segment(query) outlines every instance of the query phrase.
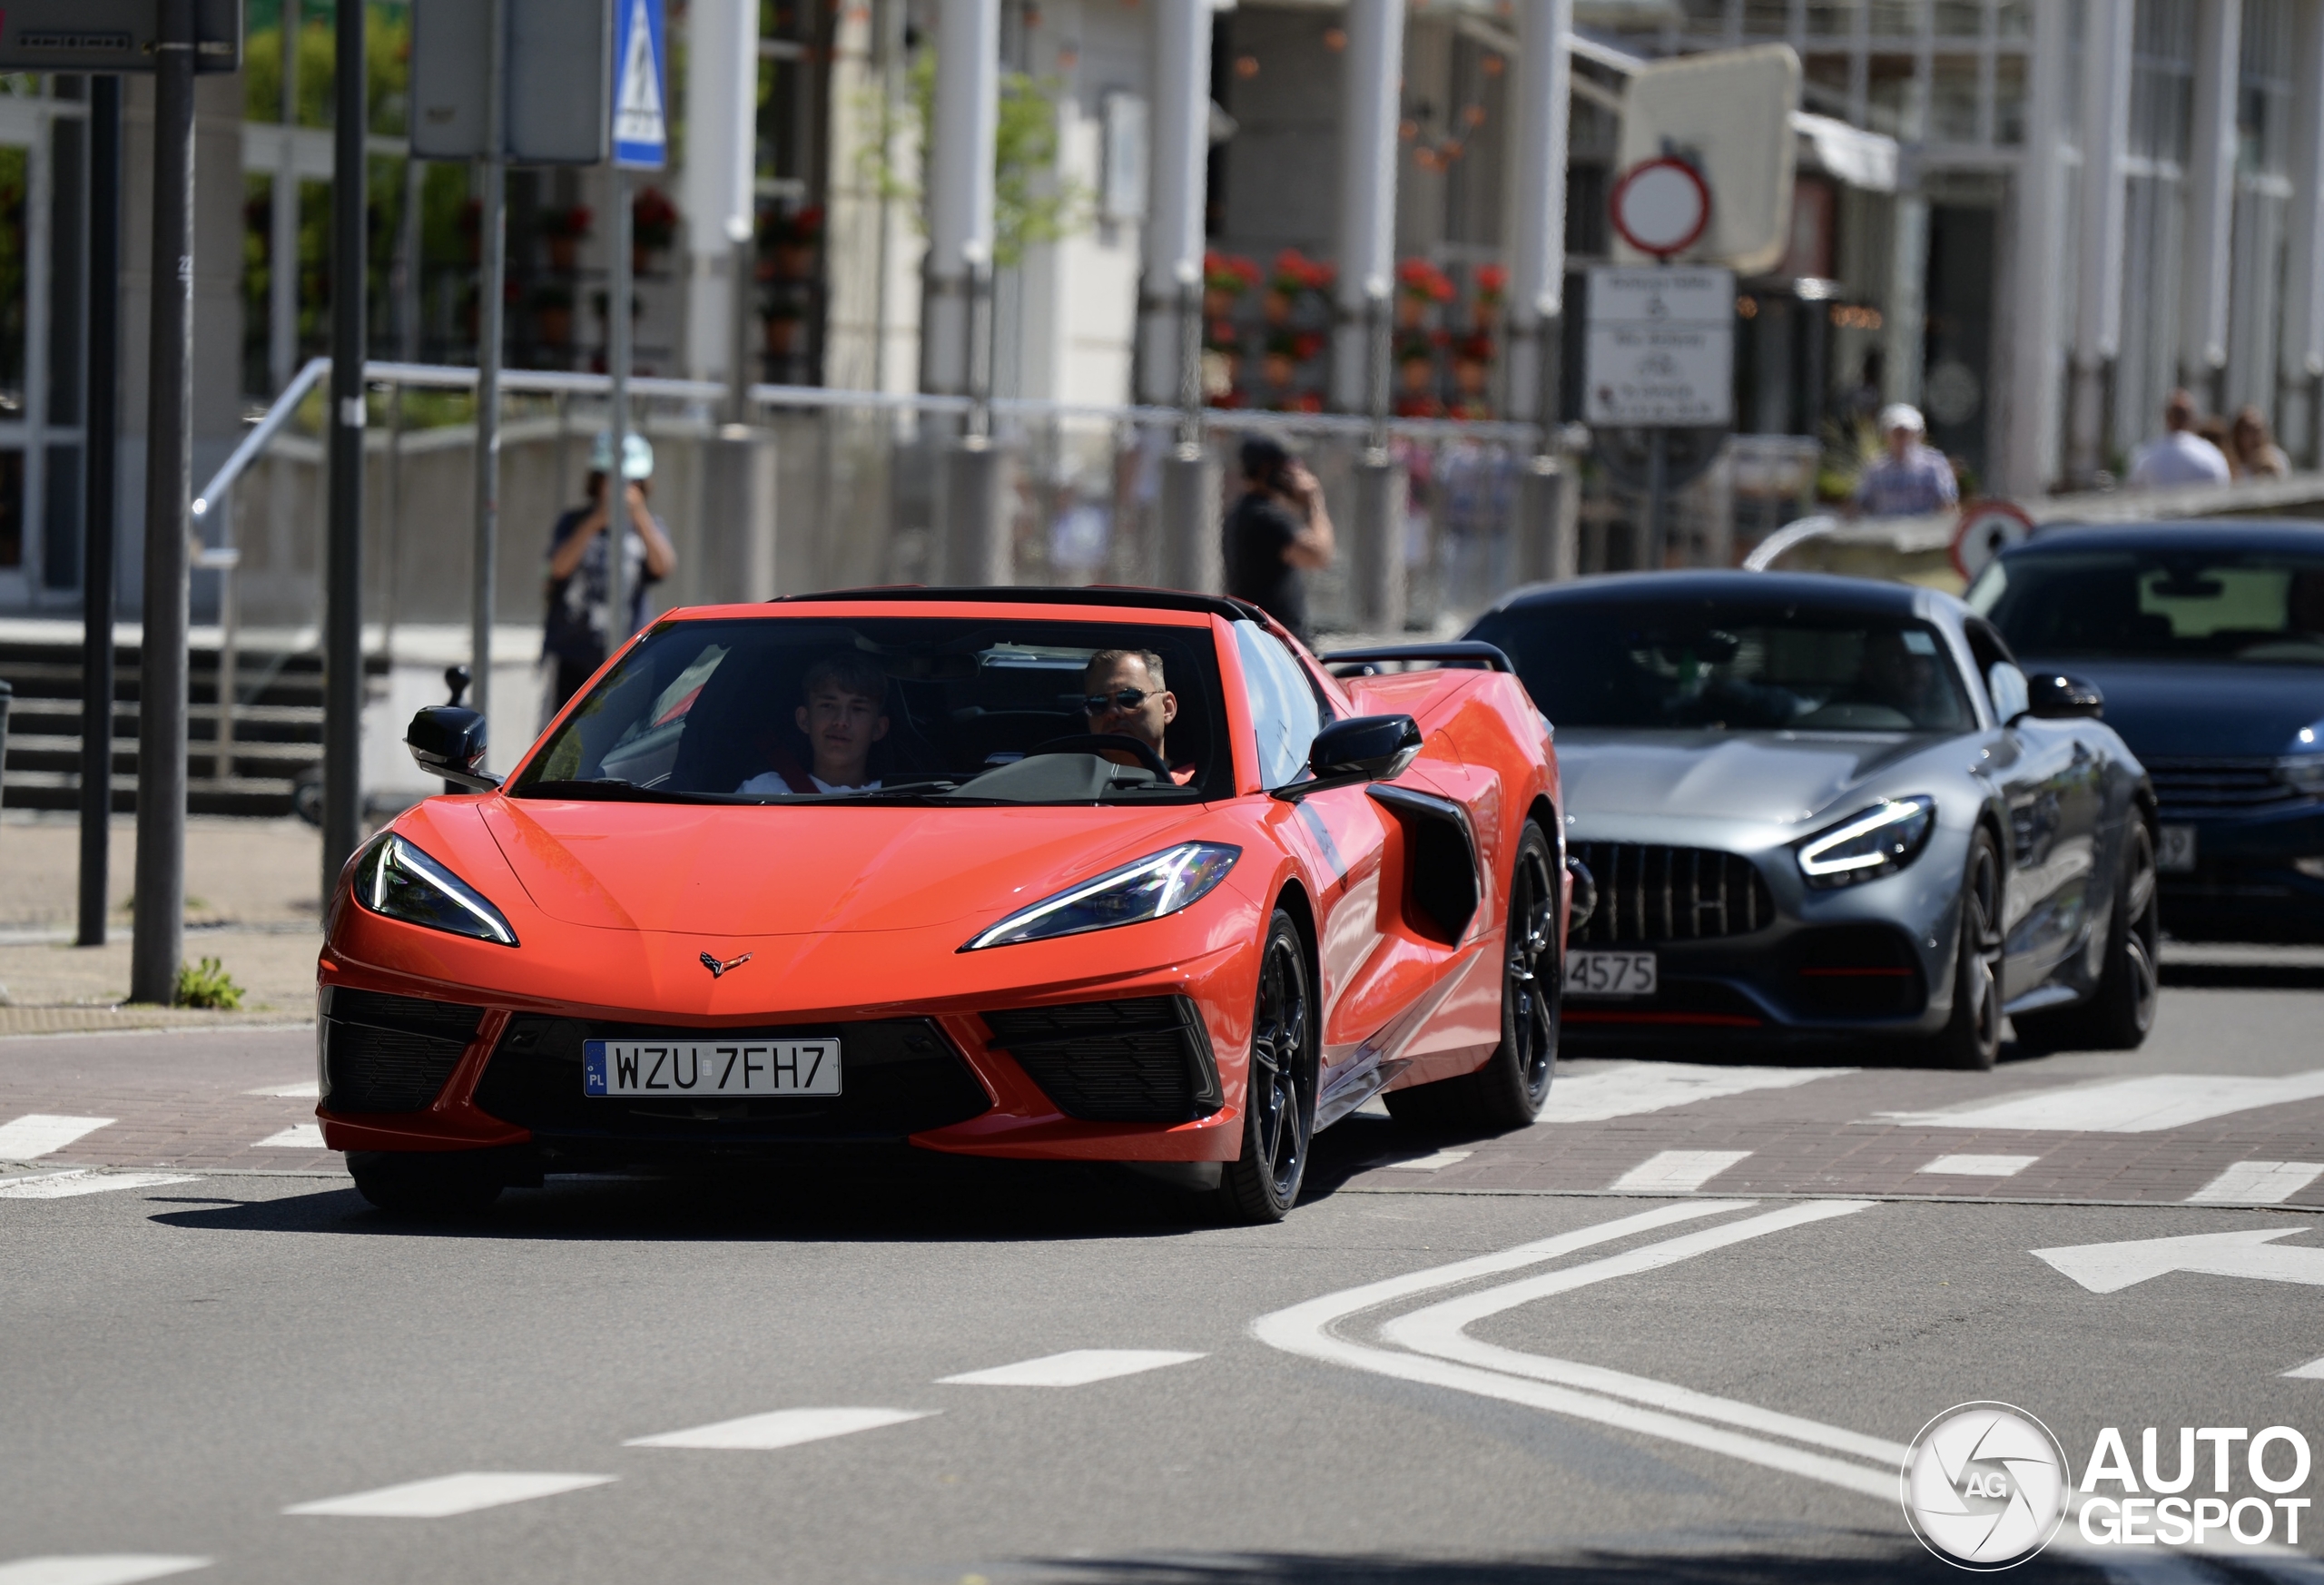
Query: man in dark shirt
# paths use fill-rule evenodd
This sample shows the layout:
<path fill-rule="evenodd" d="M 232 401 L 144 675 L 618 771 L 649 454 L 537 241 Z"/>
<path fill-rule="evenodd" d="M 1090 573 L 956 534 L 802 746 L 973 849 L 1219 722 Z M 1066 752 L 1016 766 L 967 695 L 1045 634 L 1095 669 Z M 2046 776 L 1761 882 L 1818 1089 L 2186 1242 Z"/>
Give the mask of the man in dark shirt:
<path fill-rule="evenodd" d="M 1239 455 L 1246 488 L 1224 524 L 1224 557 L 1227 593 L 1260 606 L 1305 643 L 1309 636 L 1303 571 L 1329 566 L 1334 552 L 1334 530 L 1318 481 L 1305 466 L 1275 439 L 1255 436 L 1243 443 Z"/>
<path fill-rule="evenodd" d="M 630 433 L 624 460 L 623 514 L 625 517 L 624 581 L 628 609 L 618 623 L 608 613 L 608 526 L 612 518 L 608 475 L 613 472 L 611 433 L 600 432 L 594 447 L 586 489 L 590 505 L 563 513 L 553 528 L 549 554 L 544 657 L 553 662 L 556 671 L 549 710 L 557 710 L 586 682 L 611 652 L 644 625 L 646 586 L 665 578 L 675 567 L 675 554 L 665 529 L 646 507 L 653 467 L 652 447 L 643 435 Z"/>

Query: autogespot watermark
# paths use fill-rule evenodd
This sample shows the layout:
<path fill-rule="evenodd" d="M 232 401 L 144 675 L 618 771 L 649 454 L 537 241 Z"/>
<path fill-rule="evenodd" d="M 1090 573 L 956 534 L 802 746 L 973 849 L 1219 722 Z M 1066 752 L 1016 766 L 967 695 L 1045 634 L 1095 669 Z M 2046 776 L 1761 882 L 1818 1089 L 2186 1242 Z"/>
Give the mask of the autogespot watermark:
<path fill-rule="evenodd" d="M 2308 1485 L 2313 1465 L 2307 1437 L 2290 1426 L 2177 1428 L 2175 1450 L 2156 1427 L 2139 1432 L 2141 1457 L 2135 1466 L 2122 1428 L 2107 1426 L 2098 1433 L 2077 1489 L 2062 1444 L 2035 1416 L 2012 1404 L 1981 1402 L 1958 1405 L 1934 1418 L 1913 1441 L 1901 1472 L 1902 1504 L 1915 1536 L 1937 1557 L 1966 1570 L 1993 1571 L 2013 1568 L 2039 1553 L 2059 1532 L 2071 1512 L 2081 1541 L 2088 1546 L 2256 1547 L 2276 1542 L 2297 1547 L 2309 1497 L 2290 1495 Z M 2210 1495 L 2186 1494 L 2208 1472 Z M 2177 1453 L 2167 1475 L 2158 1456 Z"/>

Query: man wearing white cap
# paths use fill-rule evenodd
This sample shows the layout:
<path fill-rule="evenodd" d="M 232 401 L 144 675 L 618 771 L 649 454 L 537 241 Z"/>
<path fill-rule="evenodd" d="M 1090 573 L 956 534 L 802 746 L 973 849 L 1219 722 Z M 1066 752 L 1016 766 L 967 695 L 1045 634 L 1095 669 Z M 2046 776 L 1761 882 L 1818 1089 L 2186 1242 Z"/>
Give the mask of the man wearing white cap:
<path fill-rule="evenodd" d="M 1886 454 L 1863 470 L 1851 499 L 1856 511 L 1873 517 L 1926 516 L 1945 510 L 1957 504 L 1958 489 L 1951 467 L 1942 453 L 1921 443 L 1926 428 L 1921 412 L 1908 404 L 1894 403 L 1882 409 L 1876 422 L 1887 447 Z"/>
<path fill-rule="evenodd" d="M 553 529 L 549 555 L 544 659 L 555 663 L 556 674 L 549 708 L 559 709 L 593 674 L 612 650 L 644 625 L 646 586 L 666 577 L 675 566 L 675 554 L 664 527 L 646 507 L 654 463 L 651 443 L 639 433 L 627 434 L 623 458 L 624 499 L 629 527 L 624 536 L 625 613 L 617 624 L 608 610 L 607 528 L 610 518 L 608 476 L 614 470 L 611 433 L 600 431 L 593 447 L 586 491 L 591 504 L 563 513 Z"/>

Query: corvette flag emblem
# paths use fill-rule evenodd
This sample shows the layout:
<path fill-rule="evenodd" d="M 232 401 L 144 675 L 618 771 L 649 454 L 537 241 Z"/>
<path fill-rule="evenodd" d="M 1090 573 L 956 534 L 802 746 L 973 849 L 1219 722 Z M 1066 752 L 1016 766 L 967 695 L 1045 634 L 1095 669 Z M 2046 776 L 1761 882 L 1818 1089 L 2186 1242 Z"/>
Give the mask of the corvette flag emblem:
<path fill-rule="evenodd" d="M 721 960 L 706 950 L 699 954 L 700 960 L 714 979 L 722 977 L 724 973 L 750 961 L 753 954 L 748 951 L 730 960 Z"/>

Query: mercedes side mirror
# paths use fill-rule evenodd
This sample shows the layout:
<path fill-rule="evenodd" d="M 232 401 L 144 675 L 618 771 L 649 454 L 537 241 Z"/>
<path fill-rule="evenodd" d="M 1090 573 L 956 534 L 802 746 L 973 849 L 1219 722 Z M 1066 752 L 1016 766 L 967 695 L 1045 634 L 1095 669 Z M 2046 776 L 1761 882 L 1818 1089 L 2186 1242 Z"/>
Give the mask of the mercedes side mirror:
<path fill-rule="evenodd" d="M 1275 795 L 1291 800 L 1331 787 L 1393 779 L 1408 767 L 1423 747 L 1423 737 L 1413 718 L 1402 714 L 1356 717 L 1333 722 L 1317 733 L 1311 745 L 1308 766 L 1312 778 L 1277 790 Z"/>
<path fill-rule="evenodd" d="M 2104 701 L 2102 690 L 2091 681 L 2067 674 L 2045 672 L 2027 678 L 2027 714 L 2038 719 L 2103 719 Z"/>
<path fill-rule="evenodd" d="M 501 785 L 500 779 L 482 771 L 487 745 L 487 719 L 475 710 L 443 704 L 420 709 L 407 730 L 406 743 L 416 763 L 427 773 L 442 777 L 447 783 L 475 791 L 491 791 Z"/>

